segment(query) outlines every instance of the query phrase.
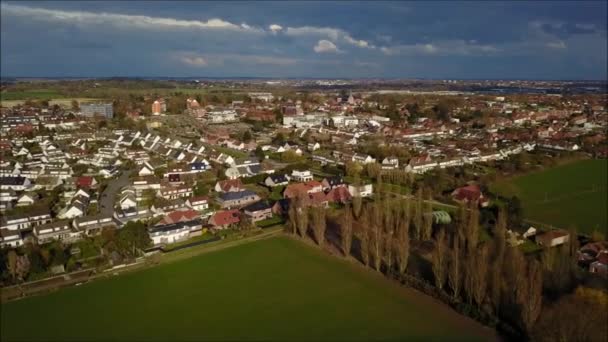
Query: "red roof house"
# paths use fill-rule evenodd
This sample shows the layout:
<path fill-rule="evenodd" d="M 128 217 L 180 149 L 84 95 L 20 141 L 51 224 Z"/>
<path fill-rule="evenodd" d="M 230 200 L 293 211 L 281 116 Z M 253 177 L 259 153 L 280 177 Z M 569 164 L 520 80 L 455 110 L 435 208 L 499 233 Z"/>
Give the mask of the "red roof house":
<path fill-rule="evenodd" d="M 452 193 L 452 198 L 459 202 L 469 203 L 476 202 L 483 207 L 487 206 L 489 204 L 489 200 L 483 195 L 479 186 L 474 184 L 463 187 L 457 188 Z"/>
<path fill-rule="evenodd" d="M 209 219 L 209 223 L 217 229 L 224 229 L 233 224 L 236 224 L 240 222 L 240 213 L 238 209 L 231 210 L 219 211 L 212 215 Z"/>
<path fill-rule="evenodd" d="M 189 209 L 190 210 L 179 210 L 173 211 L 166 215 L 161 221 L 156 224 L 159 225 L 163 225 L 172 224 L 180 222 L 186 222 L 191 221 L 200 217 L 200 215 L 197 211 Z"/>
<path fill-rule="evenodd" d="M 92 188 L 96 186 L 97 182 L 94 177 L 90 176 L 81 176 L 77 178 L 75 183 L 78 188 Z"/>

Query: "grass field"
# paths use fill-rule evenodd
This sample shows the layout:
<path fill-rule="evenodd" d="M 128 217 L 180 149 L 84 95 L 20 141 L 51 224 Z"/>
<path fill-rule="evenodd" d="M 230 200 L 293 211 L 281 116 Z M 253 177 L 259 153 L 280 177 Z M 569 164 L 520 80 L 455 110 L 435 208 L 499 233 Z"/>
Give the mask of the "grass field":
<path fill-rule="evenodd" d="M 82 103 L 99 101 L 99 99 L 91 98 L 54 98 L 49 100 L 49 105 L 54 105 L 56 104 L 60 106 L 67 107 L 71 107 L 72 100 L 75 100 L 82 104 Z M 11 107 L 22 104 L 26 101 L 22 99 L 18 100 L 5 100 L 3 97 L 0 104 L 5 107 Z"/>
<path fill-rule="evenodd" d="M 608 232 L 608 220 L 607 216 L 608 204 L 608 160 L 583 160 L 560 166 L 497 183 L 493 187 L 493 191 L 509 196 L 516 195 L 521 199 L 524 210 L 524 216 L 528 219 L 545 223 L 563 228 L 577 227 L 580 232 L 590 233 L 595 229 L 604 233 Z"/>
<path fill-rule="evenodd" d="M 33 90 L 15 91 L 6 91 L 0 93 L 0 98 L 2 101 L 9 100 L 25 100 L 30 99 L 34 100 L 45 99 L 60 98 L 65 96 L 54 90 L 50 89 L 31 89 Z"/>
<path fill-rule="evenodd" d="M 292 340 L 388 340 L 418 339 L 451 340 L 474 340 L 495 339 L 494 333 L 426 296 L 392 283 L 378 275 L 325 255 L 313 248 L 285 237 L 279 237 L 246 244 L 141 271 L 62 290 L 45 296 L 33 297 L 1 305 L 1 340 Z"/>

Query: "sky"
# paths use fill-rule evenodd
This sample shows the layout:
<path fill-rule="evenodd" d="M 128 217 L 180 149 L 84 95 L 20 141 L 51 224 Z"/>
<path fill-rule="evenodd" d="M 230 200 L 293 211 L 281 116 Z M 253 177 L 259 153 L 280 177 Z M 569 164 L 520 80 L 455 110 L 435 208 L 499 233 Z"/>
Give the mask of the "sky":
<path fill-rule="evenodd" d="M 488 79 L 607 79 L 607 1 L 471 2 L 367 2 L 363 1 L 283 2 L 261 1 L 248 2 L 142 1 L 1 1 L 0 75 L 28 77 L 248 77 L 381 78 Z"/>

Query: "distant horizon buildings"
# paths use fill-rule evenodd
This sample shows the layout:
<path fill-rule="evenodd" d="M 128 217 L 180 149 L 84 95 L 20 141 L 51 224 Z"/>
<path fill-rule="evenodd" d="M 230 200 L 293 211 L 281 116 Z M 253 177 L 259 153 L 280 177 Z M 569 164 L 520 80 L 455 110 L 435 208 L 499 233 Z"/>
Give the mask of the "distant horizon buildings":
<path fill-rule="evenodd" d="M 109 119 L 113 118 L 113 103 L 88 103 L 86 104 L 81 104 L 80 109 L 81 115 L 89 117 L 93 117 L 96 115 L 101 115 Z"/>

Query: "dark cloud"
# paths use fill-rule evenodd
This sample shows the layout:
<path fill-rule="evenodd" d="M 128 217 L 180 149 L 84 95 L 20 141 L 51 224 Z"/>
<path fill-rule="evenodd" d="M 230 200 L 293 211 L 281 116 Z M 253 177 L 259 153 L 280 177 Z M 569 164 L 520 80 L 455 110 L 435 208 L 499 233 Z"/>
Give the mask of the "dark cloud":
<path fill-rule="evenodd" d="M 520 78 L 604 78 L 606 74 L 606 2 L 411 2 L 249 2 L 133 1 L 3 2 L 1 14 L 1 73 L 7 76 L 106 76 L 111 75 L 196 76 L 349 77 Z"/>

